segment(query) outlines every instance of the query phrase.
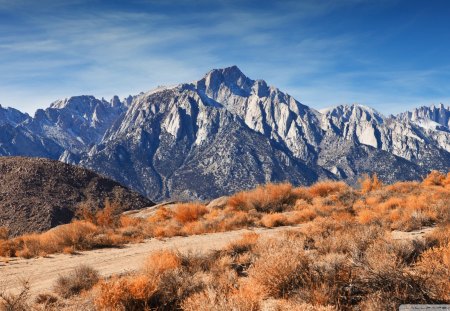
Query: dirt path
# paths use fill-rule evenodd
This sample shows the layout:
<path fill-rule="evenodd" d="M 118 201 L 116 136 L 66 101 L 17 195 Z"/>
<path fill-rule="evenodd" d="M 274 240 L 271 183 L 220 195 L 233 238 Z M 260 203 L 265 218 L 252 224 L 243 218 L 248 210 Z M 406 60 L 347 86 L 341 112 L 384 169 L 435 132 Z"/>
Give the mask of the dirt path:
<path fill-rule="evenodd" d="M 28 279 L 31 286 L 31 294 L 35 294 L 50 290 L 58 276 L 67 274 L 80 264 L 84 264 L 94 267 L 104 277 L 135 271 L 140 268 L 150 253 L 157 250 L 170 249 L 186 252 L 191 251 L 198 253 L 203 253 L 213 250 L 218 250 L 224 247 L 229 243 L 237 239 L 245 233 L 253 232 L 269 237 L 281 231 L 297 229 L 301 226 L 287 226 L 270 229 L 261 228 L 236 230 L 236 231 L 206 234 L 186 237 L 175 237 L 162 240 L 150 239 L 138 244 L 132 244 L 126 245 L 122 248 L 116 248 L 102 249 L 82 252 L 76 255 L 57 254 L 44 258 L 27 259 L 17 258 L 10 258 L 8 263 L 0 262 L 0 289 L 15 291 L 20 290 L 21 279 Z M 409 240 L 414 239 L 419 239 L 434 228 L 423 228 L 425 229 L 409 232 L 392 231 L 393 239 Z"/>
<path fill-rule="evenodd" d="M 392 231 L 392 238 L 395 240 L 419 240 L 423 239 L 426 234 L 429 233 L 434 230 L 435 227 L 424 227 L 424 228 L 407 232 L 400 231 L 394 230 L 396 231 Z"/>
<path fill-rule="evenodd" d="M 163 240 L 151 239 L 142 243 L 126 245 L 122 248 L 102 249 L 82 252 L 76 255 L 57 254 L 44 258 L 27 259 L 17 258 L 10 258 L 8 263 L 0 262 L 0 289 L 15 291 L 20 289 L 21 279 L 28 279 L 31 286 L 31 294 L 35 294 L 50 290 L 59 275 L 64 275 L 79 265 L 84 264 L 94 267 L 103 276 L 107 276 L 135 271 L 141 267 L 144 261 L 152 251 L 164 249 L 171 249 L 183 252 L 193 251 L 197 253 L 204 253 L 213 250 L 219 250 L 245 233 L 254 232 L 266 236 L 270 236 L 282 231 L 299 228 L 288 226 L 270 229 L 258 228 L 252 229 L 243 229 L 234 231 L 191 236 L 187 237 L 174 237 Z"/>

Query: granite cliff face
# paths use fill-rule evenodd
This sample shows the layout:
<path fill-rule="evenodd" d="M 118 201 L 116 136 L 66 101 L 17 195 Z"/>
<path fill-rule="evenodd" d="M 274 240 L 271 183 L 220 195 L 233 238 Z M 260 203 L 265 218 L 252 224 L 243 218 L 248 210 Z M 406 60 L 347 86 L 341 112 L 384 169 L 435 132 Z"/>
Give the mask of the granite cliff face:
<path fill-rule="evenodd" d="M 395 116 L 386 117 L 372 109 L 361 105 L 339 106 L 319 112 L 302 104 L 287 94 L 261 80 L 253 80 L 245 76 L 235 65 L 227 68 L 212 70 L 200 80 L 168 88 L 162 87 L 121 101 L 116 97 L 109 102 L 89 96 L 74 97 L 53 103 L 47 110 L 38 110 L 33 118 L 16 111 L 5 113 L 0 107 L 0 127 L 8 126 L 7 137 L 0 131 L 0 155 L 20 155 L 43 156 L 86 167 L 106 175 L 156 200 L 168 198 L 191 199 L 206 199 L 252 187 L 259 183 L 283 181 L 287 180 L 295 184 L 309 184 L 320 179 L 340 179 L 354 183 L 361 174 L 375 172 L 386 182 L 418 179 L 432 169 L 450 170 L 450 152 L 449 107 L 424 107 Z"/>

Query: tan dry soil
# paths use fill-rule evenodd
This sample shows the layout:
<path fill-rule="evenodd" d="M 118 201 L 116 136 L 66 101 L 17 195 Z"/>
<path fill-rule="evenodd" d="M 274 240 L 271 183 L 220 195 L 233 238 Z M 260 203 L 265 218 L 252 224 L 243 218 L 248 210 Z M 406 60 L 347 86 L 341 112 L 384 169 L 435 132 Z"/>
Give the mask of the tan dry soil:
<path fill-rule="evenodd" d="M 244 229 L 226 232 L 214 233 L 184 237 L 177 237 L 162 239 L 149 239 L 142 243 L 125 245 L 121 248 L 110 248 L 81 252 L 75 255 L 61 254 L 52 255 L 44 258 L 25 259 L 19 258 L 9 258 L 7 263 L 0 259 L 0 289 L 11 291 L 16 291 L 20 289 L 22 279 L 26 279 L 30 282 L 32 295 L 44 292 L 50 291 L 57 278 L 68 273 L 81 264 L 89 265 L 99 271 L 102 276 L 107 277 L 113 275 L 134 272 L 140 268 L 150 253 L 158 250 L 169 249 L 175 250 L 185 253 L 191 251 L 197 253 L 203 253 L 221 249 L 231 242 L 239 238 L 244 234 L 252 232 L 260 234 L 265 237 L 270 237 L 282 231 L 299 229 L 301 226 L 287 226 L 268 229 L 264 228 Z M 393 239 L 420 239 L 434 228 L 424 228 L 424 229 L 408 232 L 392 231 Z"/>
<path fill-rule="evenodd" d="M 121 274 L 135 271 L 139 269 L 151 252 L 164 249 L 171 249 L 185 253 L 191 251 L 197 253 L 204 253 L 209 251 L 221 249 L 231 242 L 239 238 L 244 234 L 252 232 L 267 236 L 271 236 L 279 232 L 299 228 L 294 226 L 288 226 L 269 229 L 261 228 L 237 230 L 233 231 L 190 236 L 186 237 L 177 237 L 162 239 L 152 239 L 146 240 L 142 243 L 125 245 L 121 248 L 108 248 L 81 252 L 75 255 L 63 254 L 56 254 L 45 257 L 29 259 L 17 258 L 8 258 L 9 262 L 5 263 L 0 257 L 0 289 L 5 289 L 9 291 L 16 291 L 20 289 L 22 279 L 26 279 L 30 282 L 32 295 L 51 290 L 58 276 L 65 275 L 81 264 L 89 265 L 99 271 L 102 276 L 106 277 L 117 274 Z"/>

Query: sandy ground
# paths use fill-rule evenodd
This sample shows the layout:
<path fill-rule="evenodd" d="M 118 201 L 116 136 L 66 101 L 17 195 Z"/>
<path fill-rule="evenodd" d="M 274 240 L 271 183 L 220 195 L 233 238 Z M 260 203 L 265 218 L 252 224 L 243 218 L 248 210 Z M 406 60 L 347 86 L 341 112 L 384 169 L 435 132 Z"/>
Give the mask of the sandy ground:
<path fill-rule="evenodd" d="M 301 226 L 288 226 L 269 229 L 261 228 L 236 230 L 236 231 L 206 234 L 186 237 L 174 237 L 161 240 L 157 239 L 150 239 L 138 244 L 130 244 L 120 248 L 102 249 L 82 252 L 76 255 L 58 254 L 43 258 L 28 259 L 16 258 L 10 258 L 8 263 L 0 261 L 0 290 L 17 291 L 20 287 L 22 279 L 26 279 L 30 282 L 32 295 L 51 290 L 54 283 L 58 276 L 67 274 L 80 264 L 85 264 L 93 267 L 99 271 L 101 275 L 105 277 L 117 274 L 132 272 L 138 270 L 151 252 L 164 249 L 173 249 L 184 253 L 189 251 L 200 253 L 221 249 L 231 242 L 239 238 L 245 233 L 254 232 L 269 237 L 281 231 L 297 229 Z M 424 229 L 408 232 L 392 231 L 393 239 L 409 240 L 414 239 L 420 239 L 434 228 L 424 228 Z"/>
<path fill-rule="evenodd" d="M 30 282 L 32 295 L 51 290 L 56 279 L 61 275 L 65 275 L 81 264 L 89 265 L 99 271 L 103 277 L 135 271 L 140 268 L 150 253 L 157 250 L 168 249 L 177 250 L 184 253 L 191 251 L 197 253 L 202 253 L 223 248 L 229 243 L 239 238 L 245 233 L 254 232 L 266 236 L 270 236 L 282 231 L 295 229 L 300 227 L 287 226 L 270 229 L 259 228 L 251 229 L 243 229 L 234 231 L 199 235 L 184 237 L 174 237 L 161 240 L 157 239 L 150 239 L 138 244 L 130 244 L 120 248 L 110 248 L 81 252 L 75 255 L 57 254 L 42 258 L 27 259 L 17 258 L 10 258 L 8 263 L 0 261 L 0 289 L 11 291 L 20 290 L 21 280 L 25 279 Z"/>
<path fill-rule="evenodd" d="M 411 232 L 393 231 L 392 234 L 392 238 L 395 240 L 421 240 L 427 233 L 431 232 L 434 228 L 435 227 L 425 227 L 419 230 L 409 231 Z"/>

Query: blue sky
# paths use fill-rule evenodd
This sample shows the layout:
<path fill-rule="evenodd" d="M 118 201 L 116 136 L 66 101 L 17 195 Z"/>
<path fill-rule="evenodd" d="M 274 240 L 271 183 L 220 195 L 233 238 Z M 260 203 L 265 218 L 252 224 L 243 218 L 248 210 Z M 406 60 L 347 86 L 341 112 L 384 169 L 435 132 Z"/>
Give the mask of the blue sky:
<path fill-rule="evenodd" d="M 116 94 L 121 97 L 149 90 L 160 85 L 170 85 L 199 79 L 210 69 L 236 65 L 248 76 L 255 79 L 260 78 L 294 96 L 303 103 L 315 108 L 319 108 L 348 103 L 358 103 L 371 106 L 385 114 L 394 113 L 416 106 L 450 102 L 450 1 L 345 0 L 271 1 L 177 0 L 173 1 L 139 0 L 123 1 L 39 0 L 0 0 L 0 104 L 17 108 L 33 114 L 36 108 L 46 107 L 54 100 L 74 95 L 86 94 L 109 98 Z"/>

